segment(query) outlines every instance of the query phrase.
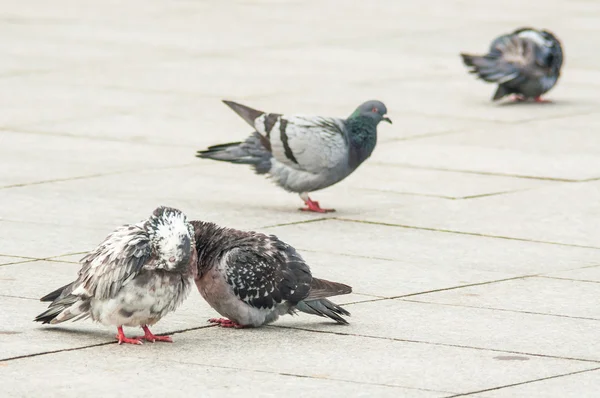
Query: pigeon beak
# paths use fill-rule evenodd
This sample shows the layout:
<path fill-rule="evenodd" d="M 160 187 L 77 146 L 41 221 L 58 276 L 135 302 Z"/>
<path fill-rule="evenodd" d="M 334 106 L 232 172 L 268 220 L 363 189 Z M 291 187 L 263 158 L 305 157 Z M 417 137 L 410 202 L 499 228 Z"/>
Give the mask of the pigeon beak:
<path fill-rule="evenodd" d="M 392 124 L 391 118 L 390 120 L 388 117 L 383 117 L 382 120 L 387 122 L 391 124 Z"/>

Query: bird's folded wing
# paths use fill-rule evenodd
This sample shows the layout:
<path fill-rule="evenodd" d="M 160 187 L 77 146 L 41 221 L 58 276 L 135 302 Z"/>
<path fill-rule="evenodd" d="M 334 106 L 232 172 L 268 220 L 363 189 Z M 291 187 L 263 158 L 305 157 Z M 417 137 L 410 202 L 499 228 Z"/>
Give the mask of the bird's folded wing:
<path fill-rule="evenodd" d="M 151 247 L 149 237 L 141 225 L 125 225 L 118 228 L 109 235 L 105 239 L 96 249 L 81 259 L 83 266 L 79 275 L 77 286 L 72 294 L 92 296 L 99 299 L 106 299 L 114 297 L 122 287 L 136 276 L 149 261 L 151 257 Z"/>
<path fill-rule="evenodd" d="M 272 308 L 285 299 L 295 303 L 307 297 L 310 291 L 311 275 L 308 267 L 294 249 L 280 242 L 281 248 L 265 247 L 259 251 L 254 247 L 241 247 L 231 250 L 223 259 L 224 263 L 222 267 L 226 281 L 232 288 L 237 297 L 255 308 Z"/>
<path fill-rule="evenodd" d="M 307 116 L 285 116 L 279 116 L 268 133 L 273 157 L 278 161 L 294 168 L 314 173 L 318 173 L 325 169 L 329 169 L 335 167 L 346 160 L 348 155 L 348 146 L 344 123 L 342 119 Z"/>

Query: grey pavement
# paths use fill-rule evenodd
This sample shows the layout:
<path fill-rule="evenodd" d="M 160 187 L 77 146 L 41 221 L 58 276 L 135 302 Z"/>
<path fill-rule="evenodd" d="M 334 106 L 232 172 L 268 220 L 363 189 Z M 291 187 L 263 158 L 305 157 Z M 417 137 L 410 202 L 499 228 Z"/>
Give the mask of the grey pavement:
<path fill-rule="evenodd" d="M 326 0 L 150 1 L 2 0 L 0 4 L 0 371 L 0 397 L 153 396 L 424 397 L 594 397 L 600 388 L 600 59 L 600 3 L 593 1 L 516 1 L 434 0 L 423 3 L 400 0 L 357 2 Z M 181 208 L 191 218 L 274 234 L 298 248 L 317 276 L 353 285 L 354 294 L 337 298 L 353 314 L 347 327 L 306 315 L 285 318 L 261 329 L 225 330 L 206 323 L 215 313 L 194 290 L 182 307 L 155 325 L 156 333 L 173 333 L 174 344 L 115 345 L 113 329 L 85 321 L 49 327 L 31 321 L 46 307 L 38 298 L 75 278 L 79 259 L 117 225 L 144 219 L 158 204 Z M 370 159 L 345 181 L 312 196 L 338 212 L 324 216 L 299 212 L 300 200 L 243 167 L 195 159 L 194 152 L 209 145 L 242 139 L 251 131 L 220 99 L 230 99 L 273 112 L 346 116 L 361 102 L 374 98 L 384 101 L 395 124 L 380 126 L 378 146 Z M 548 28 L 564 42 L 566 59 L 559 85 L 547 95 L 553 104 L 493 104 L 489 100 L 495 88 L 468 76 L 457 54 L 462 51 L 483 52 L 495 36 L 522 26 Z"/>

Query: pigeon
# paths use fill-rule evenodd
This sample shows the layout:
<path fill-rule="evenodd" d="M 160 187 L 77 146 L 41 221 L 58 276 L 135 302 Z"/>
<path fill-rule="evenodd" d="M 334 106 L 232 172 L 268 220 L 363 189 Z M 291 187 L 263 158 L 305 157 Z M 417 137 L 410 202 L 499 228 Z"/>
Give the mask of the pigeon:
<path fill-rule="evenodd" d="M 198 267 L 195 283 L 201 295 L 223 318 L 213 318 L 208 321 L 229 328 L 258 327 L 275 321 L 283 314 L 294 314 L 298 311 L 332 319 L 339 324 L 349 324 L 341 315 L 351 315 L 348 311 L 328 300 L 327 297 L 352 293 L 352 288 L 347 285 L 312 277 L 309 267 L 293 247 L 279 240 L 276 236 L 221 227 L 213 223 L 198 221 L 191 221 L 195 231 Z"/>
<path fill-rule="evenodd" d="M 170 336 L 155 336 L 147 326 L 154 324 L 167 314 L 175 310 L 189 294 L 195 275 L 196 253 L 194 246 L 194 229 L 180 210 L 167 207 L 157 207 L 148 219 L 132 225 L 124 225 L 117 228 L 94 250 L 81 259 L 82 267 L 75 281 L 44 296 L 40 301 L 52 301 L 48 309 L 34 319 L 39 322 L 55 324 L 70 320 L 74 321 L 90 317 L 101 324 L 117 326 L 118 333 L 116 337 L 119 343 L 142 344 L 142 340 L 172 342 Z M 144 332 L 142 337 L 126 338 L 122 326 L 141 326 Z"/>
<path fill-rule="evenodd" d="M 251 165 L 257 174 L 265 174 L 276 184 L 288 191 L 298 193 L 307 207 L 300 210 L 324 213 L 335 210 L 321 208 L 318 202 L 310 199 L 308 193 L 328 187 L 342 180 L 350 174 L 371 155 L 375 147 L 377 138 L 377 125 L 382 121 L 392 123 L 386 115 L 387 109 L 383 102 L 372 100 L 362 104 L 346 119 L 327 117 L 294 115 L 289 116 L 273 113 L 265 113 L 231 101 L 223 101 L 256 130 L 243 142 L 236 142 L 212 146 L 205 150 L 197 151 L 197 157 L 233 163 Z"/>
<path fill-rule="evenodd" d="M 563 53 L 560 41 L 551 33 L 545 30 L 537 30 L 530 28 L 520 28 L 512 33 L 501 36 L 493 41 L 488 54 L 481 56 L 471 55 L 462 53 L 461 56 L 465 65 L 471 68 L 470 72 L 476 74 L 482 79 L 488 82 L 498 83 L 498 87 L 493 97 L 493 101 L 499 100 L 507 95 L 514 94 L 516 101 L 522 101 L 533 98 L 537 102 L 550 102 L 541 99 L 541 95 L 549 91 L 557 82 L 563 62 Z"/>

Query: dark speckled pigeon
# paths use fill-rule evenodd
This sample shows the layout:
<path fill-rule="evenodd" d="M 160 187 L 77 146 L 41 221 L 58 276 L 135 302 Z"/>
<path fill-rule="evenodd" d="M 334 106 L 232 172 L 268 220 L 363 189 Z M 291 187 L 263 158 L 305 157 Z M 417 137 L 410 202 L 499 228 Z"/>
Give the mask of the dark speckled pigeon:
<path fill-rule="evenodd" d="M 493 98 L 494 101 L 502 98 L 507 95 L 515 94 L 515 100 L 521 101 L 533 98 L 538 102 L 545 102 L 539 97 L 553 88 L 559 78 L 563 60 L 563 54 L 561 44 L 553 34 L 544 30 L 539 31 L 531 28 L 521 28 L 510 34 L 501 36 L 492 42 L 489 54 L 482 56 L 461 54 L 464 64 L 471 68 L 470 72 L 474 73 L 487 82 L 498 83 L 498 88 Z"/>
<path fill-rule="evenodd" d="M 197 152 L 197 157 L 242 164 L 252 165 L 257 174 L 267 174 L 275 183 L 288 191 L 298 193 L 307 206 L 301 210 L 325 213 L 334 209 L 322 209 L 318 202 L 310 200 L 308 193 L 328 187 L 342 180 L 350 174 L 370 156 L 375 147 L 377 138 L 377 126 L 381 121 L 392 122 L 385 115 L 388 111 L 381 101 L 368 101 L 358 107 L 348 119 L 311 116 L 289 116 L 259 111 L 234 102 L 223 101 L 256 130 L 246 141 L 212 146 L 206 150 Z"/>
<path fill-rule="evenodd" d="M 46 295 L 40 301 L 52 301 L 47 310 L 34 319 L 39 322 L 54 324 L 70 320 L 74 321 L 90 317 L 101 324 L 118 326 L 118 343 L 142 344 L 142 339 L 149 341 L 172 341 L 169 336 L 154 336 L 147 326 L 156 323 L 168 313 L 174 311 L 188 295 L 197 268 L 193 228 L 181 211 L 166 207 L 158 207 L 148 219 L 137 224 L 120 226 L 114 231 L 94 250 L 81 259 L 82 266 L 77 280 Z M 142 337 L 126 338 L 121 326 L 141 326 L 145 333 Z"/>
<path fill-rule="evenodd" d="M 349 286 L 312 277 L 309 267 L 294 248 L 275 237 L 255 232 L 248 232 L 220 227 L 212 223 L 197 221 L 191 221 L 195 231 L 198 266 L 198 273 L 196 284 L 200 293 L 217 312 L 226 318 L 210 319 L 209 322 L 216 323 L 223 327 L 256 327 L 273 322 L 285 314 L 294 314 L 296 310 L 307 313 L 329 318 L 340 324 L 348 324 L 341 315 L 351 315 L 346 310 L 328 300 L 327 297 L 351 293 L 353 289 Z"/>

